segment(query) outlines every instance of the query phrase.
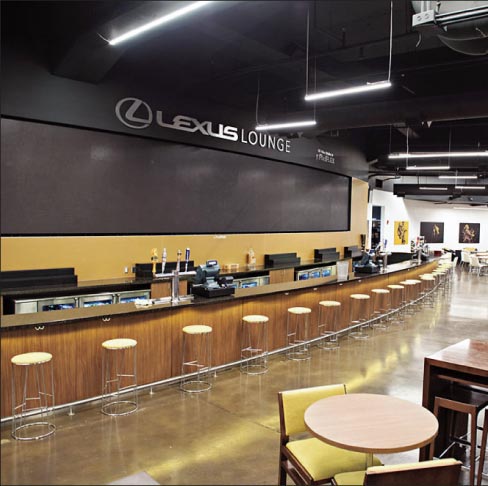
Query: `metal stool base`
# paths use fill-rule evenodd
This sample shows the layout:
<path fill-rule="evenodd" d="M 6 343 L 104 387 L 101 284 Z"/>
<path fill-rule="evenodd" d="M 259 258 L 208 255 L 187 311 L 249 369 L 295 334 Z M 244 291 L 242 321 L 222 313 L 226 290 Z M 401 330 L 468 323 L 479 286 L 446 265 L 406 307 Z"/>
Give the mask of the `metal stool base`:
<path fill-rule="evenodd" d="M 134 401 L 126 400 L 119 400 L 113 402 L 107 403 L 102 406 L 101 411 L 104 414 L 110 416 L 121 416 L 128 415 L 134 412 L 138 409 L 138 403 Z M 119 411 L 119 409 L 124 407 L 129 409 L 123 411 Z"/>
<path fill-rule="evenodd" d="M 336 334 L 332 331 L 328 332 L 322 332 L 320 337 L 324 338 L 316 345 L 321 349 L 326 350 L 334 350 L 339 348 L 339 342 Z"/>
<path fill-rule="evenodd" d="M 243 374 L 256 375 L 264 374 L 268 372 L 268 366 L 265 364 L 242 364 L 240 369 Z"/>
<path fill-rule="evenodd" d="M 211 387 L 211 383 L 205 381 L 193 380 L 189 380 L 191 381 L 187 381 L 180 384 L 180 389 L 185 392 L 190 393 L 198 393 L 202 392 L 207 391 L 212 388 Z"/>
<path fill-rule="evenodd" d="M 53 424 L 48 422 L 35 422 L 16 427 L 12 433 L 11 436 L 17 440 L 25 441 L 42 439 L 54 434 L 57 427 Z M 41 429 L 48 429 L 44 432 L 36 435 L 21 436 L 23 435 L 18 432 L 29 430 L 33 427 L 37 427 Z"/>

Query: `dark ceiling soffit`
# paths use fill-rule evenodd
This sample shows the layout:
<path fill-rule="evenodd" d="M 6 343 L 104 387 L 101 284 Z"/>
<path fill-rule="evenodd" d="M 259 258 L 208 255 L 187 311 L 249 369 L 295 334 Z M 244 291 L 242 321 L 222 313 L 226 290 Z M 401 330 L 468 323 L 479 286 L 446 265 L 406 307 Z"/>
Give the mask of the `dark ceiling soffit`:
<path fill-rule="evenodd" d="M 454 184 L 394 184 L 393 189 L 393 193 L 397 196 L 413 195 L 424 196 L 488 196 L 488 189 L 479 189 L 475 190 L 469 189 L 456 189 Z M 448 190 L 439 190 L 438 187 L 446 187 Z M 421 190 L 420 187 L 426 188 Z"/>

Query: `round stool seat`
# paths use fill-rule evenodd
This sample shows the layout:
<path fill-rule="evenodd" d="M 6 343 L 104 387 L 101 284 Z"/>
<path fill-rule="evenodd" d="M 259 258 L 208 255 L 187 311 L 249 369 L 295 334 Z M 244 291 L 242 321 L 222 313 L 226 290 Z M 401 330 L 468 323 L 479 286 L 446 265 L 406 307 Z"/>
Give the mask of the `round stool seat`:
<path fill-rule="evenodd" d="M 242 318 L 242 320 L 248 323 L 264 323 L 269 321 L 269 319 L 267 316 L 259 315 L 247 315 Z"/>
<path fill-rule="evenodd" d="M 416 284 L 421 283 L 421 281 L 417 279 L 409 279 L 405 281 L 411 284 Z"/>
<path fill-rule="evenodd" d="M 404 287 L 403 285 L 395 284 L 391 284 L 387 286 L 388 288 L 393 289 L 397 289 L 401 290 L 405 288 Z"/>
<path fill-rule="evenodd" d="M 212 332 L 212 327 L 205 325 L 188 325 L 190 326 L 185 326 L 182 331 L 187 334 L 203 334 Z"/>
<path fill-rule="evenodd" d="M 298 315 L 303 314 L 307 314 L 312 312 L 313 311 L 309 308 L 303 307 L 291 307 L 293 308 L 288 308 L 288 312 L 294 314 Z"/>
<path fill-rule="evenodd" d="M 351 294 L 350 298 L 360 300 L 365 300 L 370 299 L 370 296 L 366 294 Z"/>
<path fill-rule="evenodd" d="M 51 361 L 52 357 L 51 353 L 43 352 L 30 352 L 23 354 L 17 355 L 11 358 L 11 363 L 18 365 L 27 365 L 42 364 Z"/>
<path fill-rule="evenodd" d="M 102 347 L 106 349 L 112 350 L 121 349 L 126 349 L 134 347 L 137 345 L 137 341 L 132 339 L 126 338 L 120 338 L 116 339 L 113 339 L 105 341 L 102 343 Z"/>
<path fill-rule="evenodd" d="M 422 280 L 435 280 L 435 277 L 432 275 L 423 275 L 419 278 Z"/>
<path fill-rule="evenodd" d="M 319 305 L 326 307 L 332 307 L 341 306 L 341 303 L 337 301 L 331 301 L 327 300 L 325 301 L 321 301 L 320 300 Z"/>
<path fill-rule="evenodd" d="M 401 282 L 400 283 L 400 284 L 405 285 L 415 285 L 418 283 L 410 280 L 406 280 Z"/>
<path fill-rule="evenodd" d="M 390 292 L 389 290 L 385 289 L 372 289 L 371 292 L 379 294 L 389 294 Z"/>

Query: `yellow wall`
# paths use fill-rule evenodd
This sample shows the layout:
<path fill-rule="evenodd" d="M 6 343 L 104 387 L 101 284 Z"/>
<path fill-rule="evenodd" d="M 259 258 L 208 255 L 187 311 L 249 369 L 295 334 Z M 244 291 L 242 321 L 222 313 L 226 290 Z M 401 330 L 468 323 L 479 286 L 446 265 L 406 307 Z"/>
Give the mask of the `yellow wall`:
<path fill-rule="evenodd" d="M 295 252 L 304 260 L 312 259 L 314 248 L 336 247 L 342 254 L 344 246 L 360 245 L 360 233 L 367 233 L 367 203 L 368 185 L 363 181 L 352 179 L 351 232 L 313 233 L 202 235 L 162 236 L 87 236 L 65 237 L 5 237 L 1 239 L 1 271 L 15 270 L 74 267 L 80 281 L 115 278 L 132 275 L 131 268 L 136 263 L 150 262 L 150 249 L 156 246 L 160 258 L 162 248 L 166 246 L 168 253 L 168 261 L 175 261 L 178 248 L 184 252 L 186 247 L 191 248 L 191 258 L 197 264 L 203 263 L 208 259 L 218 259 L 221 266 L 227 263 L 239 263 L 242 267 L 246 261 L 246 254 L 250 246 L 255 250 L 258 265 L 263 263 L 265 253 L 276 253 Z M 129 275 L 124 274 L 124 267 L 129 267 Z"/>

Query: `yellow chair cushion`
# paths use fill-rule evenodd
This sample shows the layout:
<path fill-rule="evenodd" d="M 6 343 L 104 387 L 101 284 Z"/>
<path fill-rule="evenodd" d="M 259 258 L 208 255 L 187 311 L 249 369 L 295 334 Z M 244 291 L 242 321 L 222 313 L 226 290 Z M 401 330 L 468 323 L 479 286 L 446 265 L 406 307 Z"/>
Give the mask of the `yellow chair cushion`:
<path fill-rule="evenodd" d="M 366 457 L 364 453 L 354 452 L 332 446 L 315 438 L 308 439 L 300 440 L 289 442 L 286 447 L 303 466 L 316 481 L 333 477 L 337 474 L 345 472 L 358 470 L 365 467 Z M 377 458 L 374 458 L 373 465 L 381 465 L 381 461 Z"/>
<path fill-rule="evenodd" d="M 335 476 L 334 480 L 337 486 L 362 486 L 364 483 L 365 471 L 357 471 L 351 472 L 341 473 Z"/>
<path fill-rule="evenodd" d="M 282 393 L 283 410 L 285 426 L 285 434 L 289 436 L 294 434 L 298 434 L 307 431 L 307 428 L 304 421 L 304 414 L 306 409 L 315 402 L 321 399 L 336 395 L 341 395 L 345 394 L 345 388 L 344 384 L 335 384 L 331 385 L 327 385 L 286 391 Z"/>

